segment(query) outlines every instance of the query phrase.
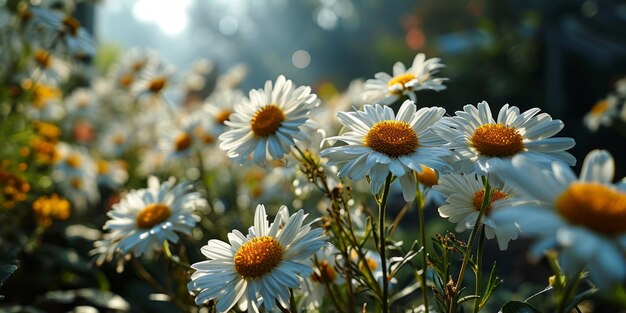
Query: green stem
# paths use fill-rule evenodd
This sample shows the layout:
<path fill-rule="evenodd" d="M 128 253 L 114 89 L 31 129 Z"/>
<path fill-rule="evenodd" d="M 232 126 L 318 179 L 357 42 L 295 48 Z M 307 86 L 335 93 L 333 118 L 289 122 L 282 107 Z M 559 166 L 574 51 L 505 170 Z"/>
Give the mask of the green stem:
<path fill-rule="evenodd" d="M 297 313 L 296 301 L 294 295 L 293 290 L 291 289 L 289 290 L 290 294 L 290 308 L 292 312 Z"/>
<path fill-rule="evenodd" d="M 422 257 L 423 267 L 421 277 L 421 284 L 423 301 L 425 313 L 429 313 L 428 291 L 427 284 L 428 262 L 428 256 L 427 251 L 425 223 L 424 212 L 424 204 L 423 194 L 418 185 L 418 188 L 416 202 L 418 209 L 418 214 L 420 233 L 420 240 L 422 244 Z"/>
<path fill-rule="evenodd" d="M 467 245 L 464 255 L 461 267 L 458 278 L 456 284 L 454 288 L 454 292 L 457 292 L 460 288 L 462 283 L 466 268 L 469 262 L 474 242 L 475 242 L 479 227 L 482 223 L 482 219 L 490 204 L 491 192 L 491 188 L 489 184 L 487 179 L 483 176 L 484 192 L 483 200 L 479 214 L 473 227 Z"/>
<path fill-rule="evenodd" d="M 476 264 L 477 268 L 476 277 L 476 282 L 475 295 L 477 296 L 474 300 L 474 307 L 473 312 L 475 313 L 479 312 L 480 308 L 481 299 L 480 298 L 482 294 L 482 263 L 483 249 L 485 238 L 485 232 L 484 225 L 481 229 L 481 235 L 478 243 L 477 252 L 477 260 Z"/>
<path fill-rule="evenodd" d="M 566 313 L 570 301 L 574 293 L 577 288 L 580 281 L 581 275 L 581 271 L 579 271 L 573 276 L 569 279 L 571 277 L 566 277 L 564 289 L 561 290 L 563 291 L 561 294 L 557 293 L 557 304 L 556 313 Z M 556 275 L 562 275 L 562 272 Z"/>
<path fill-rule="evenodd" d="M 379 234 L 380 238 L 379 245 L 379 251 L 381 258 L 382 280 L 382 312 L 385 313 L 389 312 L 388 301 L 388 279 L 386 255 L 386 239 L 385 222 L 386 208 L 387 200 L 392 179 L 392 175 L 393 174 L 389 173 L 386 179 L 383 192 L 381 199 L 379 203 Z"/>
<path fill-rule="evenodd" d="M 168 260 L 169 260 L 175 264 L 186 269 L 187 270 L 192 270 L 190 264 L 185 263 L 181 261 L 179 257 L 172 255 L 171 251 L 169 247 L 169 244 L 167 240 L 163 240 L 163 247 L 164 253 Z"/>

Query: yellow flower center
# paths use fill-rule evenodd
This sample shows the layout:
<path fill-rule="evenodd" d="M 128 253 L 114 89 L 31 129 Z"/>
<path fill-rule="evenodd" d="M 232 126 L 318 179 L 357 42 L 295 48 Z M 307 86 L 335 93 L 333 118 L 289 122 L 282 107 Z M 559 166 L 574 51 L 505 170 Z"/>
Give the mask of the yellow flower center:
<path fill-rule="evenodd" d="M 492 207 L 493 202 L 501 199 L 505 199 L 510 196 L 506 193 L 496 189 L 493 189 L 489 204 L 484 214 L 489 216 L 493 208 Z M 475 192 L 472 200 L 473 206 L 476 211 L 480 211 L 482 204 L 484 200 L 484 189 L 479 191 Z"/>
<path fill-rule="evenodd" d="M 584 226 L 595 231 L 611 235 L 626 232 L 626 192 L 615 189 L 608 186 L 597 183 L 590 183 L 576 182 L 569 185 L 567 189 L 559 195 L 556 201 L 557 212 L 571 222 L 571 223 Z"/>
<path fill-rule="evenodd" d="M 370 130 L 366 136 L 365 140 L 365 144 L 374 150 L 392 157 L 396 157 L 409 154 L 415 151 L 418 146 L 418 138 L 415 132 L 407 123 L 399 121 L 383 121 L 375 124 Z"/>
<path fill-rule="evenodd" d="M 107 161 L 102 160 L 98 160 L 97 163 L 97 170 L 98 174 L 103 175 L 105 175 L 109 173 L 109 165 Z"/>
<path fill-rule="evenodd" d="M 283 248 L 280 243 L 276 238 L 268 236 L 261 237 L 256 237 L 243 244 L 237 251 L 234 257 L 235 271 L 245 279 L 254 279 L 262 276 L 270 272 L 281 262 L 284 252 Z"/>
<path fill-rule="evenodd" d="M 49 68 L 51 64 L 51 57 L 49 53 L 43 50 L 37 50 L 34 55 L 35 61 L 43 68 Z"/>
<path fill-rule="evenodd" d="M 33 103 L 35 107 L 41 109 L 45 108 L 48 101 L 56 100 L 60 99 L 62 94 L 60 90 L 55 87 L 38 84 L 34 86 L 33 99 Z"/>
<path fill-rule="evenodd" d="M 216 117 L 215 120 L 216 118 L 217 123 L 222 124 L 229 120 L 229 117 L 232 112 L 228 110 L 226 110 L 219 112 Z"/>
<path fill-rule="evenodd" d="M 175 139 L 175 150 L 178 151 L 182 151 L 187 149 L 191 146 L 192 142 L 192 138 L 190 134 L 189 134 L 185 132 L 178 135 Z"/>
<path fill-rule="evenodd" d="M 144 229 L 148 229 L 167 220 L 171 216 L 171 212 L 170 208 L 166 205 L 158 203 L 151 203 L 141 210 L 137 215 L 136 219 L 136 223 L 137 227 Z"/>
<path fill-rule="evenodd" d="M 361 271 L 364 271 L 366 266 L 371 270 L 375 270 L 378 266 L 378 264 L 374 259 L 366 257 L 365 260 L 361 260 L 359 267 Z"/>
<path fill-rule="evenodd" d="M 258 136 L 265 137 L 269 136 L 275 133 L 281 125 L 285 118 L 283 111 L 277 106 L 273 104 L 269 104 L 256 111 L 251 121 L 251 127 L 254 134 Z"/>
<path fill-rule="evenodd" d="M 141 71 L 144 67 L 146 63 L 146 61 L 144 60 L 139 60 L 131 64 L 131 67 L 132 71 L 137 72 Z"/>
<path fill-rule="evenodd" d="M 389 80 L 387 84 L 388 88 L 389 91 L 393 93 L 402 93 L 400 92 L 406 89 L 405 84 L 412 80 L 416 79 L 416 75 L 409 73 L 405 73 L 407 74 L 402 74 L 394 77 L 390 80 Z M 401 86 L 401 90 L 399 92 L 394 86 L 399 84 Z"/>
<path fill-rule="evenodd" d="M 115 134 L 114 136 L 113 134 L 112 140 L 115 145 L 122 145 L 125 141 L 125 137 L 121 134 Z"/>
<path fill-rule="evenodd" d="M 70 186 L 78 190 L 82 189 L 83 185 L 83 183 L 81 179 L 77 178 L 72 178 L 70 181 Z"/>
<path fill-rule="evenodd" d="M 513 156 L 524 149 L 523 138 L 515 128 L 506 126 L 498 123 L 499 124 L 486 124 L 477 128 L 470 140 L 472 145 L 480 154 L 495 157 L 504 157 Z"/>
<path fill-rule="evenodd" d="M 590 113 L 592 114 L 590 115 L 596 116 L 600 115 L 607 111 L 609 108 L 609 101 L 605 99 L 605 100 L 598 101 L 591 109 Z"/>
<path fill-rule="evenodd" d="M 336 279 L 337 274 L 332 265 L 326 260 L 322 260 L 322 261 L 318 263 L 318 268 L 319 272 L 314 272 L 311 276 L 311 280 L 316 282 L 327 283 L 331 283 Z"/>
<path fill-rule="evenodd" d="M 422 165 L 422 173 L 417 173 L 418 179 L 420 183 L 421 184 L 427 187 L 431 187 L 438 184 L 438 176 L 435 170 L 429 167 Z"/>
<path fill-rule="evenodd" d="M 130 86 L 134 81 L 134 77 L 132 74 L 128 73 L 120 76 L 119 80 L 119 84 L 123 87 L 126 88 Z"/>
<path fill-rule="evenodd" d="M 79 168 L 82 162 L 81 163 L 81 159 L 79 155 L 75 153 L 73 153 L 68 156 L 65 161 L 67 165 L 73 168 Z"/>
<path fill-rule="evenodd" d="M 80 23 L 78 20 L 71 16 L 66 16 L 63 20 L 62 22 L 69 32 L 73 37 L 77 35 L 78 30 L 80 27 Z"/>
<path fill-rule="evenodd" d="M 157 93 L 161 91 L 166 85 L 167 83 L 167 79 L 164 77 L 159 77 L 150 81 L 148 86 L 148 90 L 153 93 Z"/>

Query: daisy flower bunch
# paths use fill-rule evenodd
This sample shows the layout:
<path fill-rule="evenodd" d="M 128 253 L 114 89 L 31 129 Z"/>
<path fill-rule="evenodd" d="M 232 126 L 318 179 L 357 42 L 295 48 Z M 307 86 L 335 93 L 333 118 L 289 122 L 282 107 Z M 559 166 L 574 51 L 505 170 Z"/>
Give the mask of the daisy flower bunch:
<path fill-rule="evenodd" d="M 329 79 L 307 85 L 280 75 L 262 80 L 253 90 L 240 90 L 247 68 L 240 64 L 218 73 L 224 65 L 203 59 L 180 71 L 151 50 L 127 49 L 110 61 L 106 49 L 97 69 L 80 61 L 94 55 L 85 31 L 73 14 L 73 0 L 43 2 L 11 1 L 0 9 L 0 220 L 0 254 L 19 258 L 23 281 L 31 282 L 37 292 L 35 306 L 57 299 L 98 300 L 97 309 L 128 311 L 130 306 L 109 307 L 125 302 L 104 291 L 147 294 L 129 301 L 143 311 L 158 307 L 186 312 L 461 312 L 497 311 L 497 302 L 511 294 L 497 290 L 503 281 L 499 268 L 484 269 L 490 258 L 519 259 L 514 248 L 524 236 L 536 239 L 529 253 L 534 260 L 546 255 L 555 275 L 545 294 L 555 293 L 540 309 L 561 312 L 573 311 L 579 300 L 597 295 L 625 303 L 624 180 L 614 182 L 613 175 L 620 165 L 607 151 L 592 151 L 584 162 L 579 177 L 569 168 L 577 163 L 570 151 L 575 141 L 559 135 L 566 125 L 538 108 L 526 110 L 507 104 L 493 108 L 486 102 L 464 105 L 455 112 L 421 102 L 420 92 L 446 90 L 443 60 L 416 53 L 410 64 L 394 63 L 391 73 L 377 72 L 373 77 L 353 80 L 342 94 Z M 626 82 L 620 81 L 605 102 L 599 103 L 584 123 L 595 129 L 619 118 L 626 95 Z M 533 300 L 512 303 L 532 311 Z M 32 278 L 44 274 L 53 278 L 48 281 Z M 352 10 L 345 0 L 335 6 Z M 64 291 L 46 290 L 56 285 Z"/>

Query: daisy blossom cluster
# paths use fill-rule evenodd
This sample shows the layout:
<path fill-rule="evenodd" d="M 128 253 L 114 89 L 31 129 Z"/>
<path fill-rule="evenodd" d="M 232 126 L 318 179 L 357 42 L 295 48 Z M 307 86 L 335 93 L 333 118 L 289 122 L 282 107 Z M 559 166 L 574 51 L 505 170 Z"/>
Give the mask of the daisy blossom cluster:
<path fill-rule="evenodd" d="M 200 59 L 181 69 L 151 50 L 136 48 L 122 50 L 113 57 L 99 56 L 88 32 L 74 16 L 74 1 L 10 1 L 0 8 L 0 206 L 0 294 L 0 311 L 19 312 L 61 311 L 268 312 L 559 312 L 584 311 L 591 305 L 611 308 L 626 304 L 626 179 L 614 180 L 622 165 L 608 150 L 592 150 L 583 161 L 580 176 L 573 173 L 575 139 L 562 136 L 566 124 L 538 108 L 522 109 L 512 104 L 429 103 L 427 93 L 440 95 L 458 76 L 448 72 L 442 59 L 419 52 L 408 60 L 397 60 L 389 73 L 372 71 L 372 77 L 355 78 L 342 94 L 330 81 L 302 82 L 290 73 L 254 80 L 243 63 L 227 68 L 213 60 Z M 611 125 L 619 129 L 618 117 L 624 113 L 626 85 L 621 79 L 606 99 L 596 104 L 584 122 L 592 130 Z M 347 13 L 349 1 L 326 1 L 323 12 Z M 521 263 L 532 268 L 535 278 L 517 274 Z M 244 79 L 255 88 L 241 89 Z"/>

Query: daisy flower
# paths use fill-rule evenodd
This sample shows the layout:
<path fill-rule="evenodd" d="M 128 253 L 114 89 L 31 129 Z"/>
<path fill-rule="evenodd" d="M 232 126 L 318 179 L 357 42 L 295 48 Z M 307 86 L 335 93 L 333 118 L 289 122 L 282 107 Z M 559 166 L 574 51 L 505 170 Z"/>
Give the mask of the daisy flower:
<path fill-rule="evenodd" d="M 463 175 L 450 173 L 442 176 L 439 181 L 439 184 L 432 188 L 442 193 L 446 197 L 445 204 L 439 207 L 439 214 L 453 223 L 457 223 L 455 230 L 458 232 L 462 232 L 468 229 L 472 229 L 475 224 L 484 200 L 484 186 L 482 180 L 474 174 Z M 486 210 L 482 221 L 485 226 L 485 235 L 487 239 L 492 239 L 496 237 L 500 250 L 507 250 L 509 241 L 518 237 L 518 230 L 513 223 L 504 224 L 502 223 L 496 223 L 491 217 L 492 212 L 496 211 L 503 207 L 509 207 L 524 204 L 528 201 L 507 184 L 505 183 L 500 186 L 493 186 L 490 203 Z"/>
<path fill-rule="evenodd" d="M 322 151 L 320 155 L 328 159 L 328 164 L 341 166 L 338 175 L 342 177 L 347 176 L 354 180 L 361 180 L 367 175 L 371 178 L 370 189 L 371 193 L 377 194 L 383 185 L 389 173 L 399 178 L 405 201 L 411 201 L 415 198 L 417 181 L 413 171 L 422 172 L 422 164 L 439 171 L 447 167 L 447 163 L 441 158 L 450 154 L 449 149 L 440 147 L 443 143 L 439 137 L 431 131 L 432 126 L 441 119 L 445 112 L 444 108 L 434 107 L 417 109 L 415 104 L 408 99 L 402 104 L 396 116 L 391 108 L 377 104 L 364 106 L 363 111 L 349 112 L 339 112 L 337 116 L 339 120 L 349 131 L 339 136 L 329 138 L 344 142 L 348 145 L 328 148 Z"/>
<path fill-rule="evenodd" d="M 72 119 L 77 118 L 87 118 L 90 120 L 97 120 L 99 115 L 99 109 L 100 101 L 96 93 L 92 89 L 86 88 L 76 88 L 65 100 L 66 116 Z"/>
<path fill-rule="evenodd" d="M 137 78 L 141 76 L 145 69 L 154 67 L 156 65 L 160 62 L 159 58 L 155 52 L 148 50 L 144 50 L 133 48 L 124 53 L 120 58 L 119 62 L 113 65 L 107 76 L 112 83 L 112 85 L 121 90 L 128 90 L 132 88 L 137 80 Z"/>
<path fill-rule="evenodd" d="M 613 185 L 614 161 L 609 152 L 602 150 L 594 150 L 587 155 L 582 166 L 580 177 L 576 177 L 572 170 L 559 162 L 553 162 L 550 169 L 534 167 L 528 157 L 521 156 L 513 158 L 513 167 L 502 172 L 502 176 L 512 183 L 520 191 L 540 201 L 540 204 L 503 209 L 495 212 L 493 216 L 497 221 L 513 221 L 520 226 L 522 235 L 538 237 L 540 241 L 535 244 L 533 251 L 535 255 L 552 248 L 560 249 L 559 260 L 565 273 L 570 275 L 578 273 L 585 266 L 589 272 L 591 280 L 601 288 L 607 288 L 623 282 L 626 278 L 626 260 L 624 254 L 626 250 L 626 179 Z"/>
<path fill-rule="evenodd" d="M 202 247 L 201 251 L 209 260 L 196 263 L 191 266 L 195 270 L 188 285 L 189 292 L 196 293 L 195 302 L 199 305 L 211 300 L 217 300 L 216 308 L 218 312 L 227 312 L 237 304 L 239 309 L 257 312 L 261 296 L 262 304 L 268 312 L 277 311 L 277 302 L 284 307 L 288 307 L 290 297 L 289 288 L 298 288 L 300 284 L 298 277 L 312 275 L 313 269 L 309 259 L 327 243 L 322 229 L 311 229 L 311 222 L 303 224 L 307 215 L 301 210 L 290 216 L 287 221 L 282 221 L 282 214 L 278 214 L 272 223 L 268 224 L 264 205 L 258 205 L 255 212 L 254 226 L 250 227 L 247 236 L 236 230 L 228 234 L 229 243 L 213 239 L 209 241 L 207 245 Z"/>
<path fill-rule="evenodd" d="M 194 130 L 196 127 L 196 123 L 190 123 L 188 119 L 185 124 L 180 127 L 164 121 L 159 127 L 162 131 L 162 135 L 160 136 L 159 145 L 160 148 L 166 156 L 166 162 L 184 159 L 192 155 L 195 150 L 195 145 Z"/>
<path fill-rule="evenodd" d="M 101 198 L 97 186 L 97 169 L 96 164 L 91 156 L 85 149 L 71 146 L 60 142 L 57 146 L 57 150 L 59 154 L 59 159 L 54 166 L 52 173 L 52 177 L 54 181 L 61 190 L 64 196 L 69 199 L 77 210 L 82 210 L 86 209 L 88 204 L 94 204 Z"/>
<path fill-rule="evenodd" d="M 605 99 L 598 101 L 584 117 L 583 121 L 585 125 L 590 131 L 594 132 L 598 130 L 600 126 L 610 126 L 614 118 L 617 114 L 617 106 L 618 100 L 616 96 L 608 95 Z"/>
<path fill-rule="evenodd" d="M 26 113 L 28 117 L 34 120 L 41 120 L 45 121 L 58 120 L 64 116 L 65 112 L 61 103 L 62 91 L 56 86 L 38 83 L 33 86 L 33 82 L 30 80 L 26 80 L 21 84 L 23 88 L 32 92 L 32 105 L 28 106 Z"/>
<path fill-rule="evenodd" d="M 130 254 L 124 254 L 120 253 L 119 244 L 119 240 L 113 242 L 110 238 L 110 233 L 105 234 L 103 239 L 94 241 L 93 249 L 89 251 L 89 255 L 94 256 L 96 265 L 100 266 L 105 263 L 116 263 L 116 270 L 118 273 L 122 273 L 124 269 L 124 263 L 129 260 L 130 260 L 131 256 Z"/>
<path fill-rule="evenodd" d="M 67 82 L 71 72 L 71 67 L 69 63 L 51 54 L 50 52 L 43 49 L 36 49 L 33 53 L 32 59 L 31 72 L 30 76 L 32 80 L 47 84 L 58 86 L 59 84 Z"/>
<path fill-rule="evenodd" d="M 572 138 L 552 137 L 565 126 L 560 120 L 554 120 L 546 113 L 539 114 L 540 108 L 534 108 L 521 113 L 517 107 L 506 104 L 501 108 L 496 121 L 492 116 L 491 110 L 487 102 L 482 101 L 476 108 L 472 105 L 465 105 L 462 111 L 457 111 L 456 116 L 443 118 L 441 123 L 434 130 L 448 143 L 444 146 L 454 150 L 456 160 L 453 165 L 455 169 L 465 173 L 476 172 L 482 176 L 500 166 L 509 166 L 513 157 L 519 155 L 525 155 L 535 162 L 542 162 L 561 161 L 571 165 L 575 164 L 576 160 L 571 154 L 564 151 L 574 146 L 575 142 Z"/>
<path fill-rule="evenodd" d="M 206 79 L 212 72 L 214 68 L 214 64 L 209 60 L 205 59 L 201 59 L 196 61 L 192 64 L 190 69 L 186 71 L 182 80 L 182 88 L 184 89 L 188 96 L 192 95 L 205 89 L 207 83 Z"/>
<path fill-rule="evenodd" d="M 316 95 L 311 93 L 310 87 L 306 86 L 294 87 L 292 82 L 281 75 L 277 79 L 275 85 L 270 81 L 266 82 L 264 89 L 250 91 L 248 101 L 236 104 L 234 108 L 234 113 L 229 116 L 229 120 L 224 123 L 232 128 L 219 136 L 220 143 L 219 147 L 227 152 L 228 157 L 237 159 L 241 163 L 251 155 L 254 161 L 259 165 L 263 165 L 267 160 L 280 159 L 289 153 L 297 141 L 306 141 L 309 137 L 309 133 L 315 128 L 315 124 L 308 116 L 310 111 L 318 105 L 319 101 Z"/>
<path fill-rule="evenodd" d="M 160 104 L 163 100 L 162 98 L 163 94 L 170 90 L 174 82 L 175 67 L 171 65 L 163 63 L 158 63 L 145 68 L 143 71 L 138 77 L 131 88 L 131 93 L 136 96 L 139 102 L 143 104 Z"/>
<path fill-rule="evenodd" d="M 136 257 L 143 255 L 150 255 L 155 251 L 160 251 L 165 240 L 175 243 L 179 240 L 178 232 L 189 235 L 199 218 L 194 211 L 205 203 L 198 192 L 192 192 L 192 184 L 185 182 L 176 184 L 173 177 L 161 184 L 155 176 L 149 176 L 148 181 L 148 188 L 129 191 L 118 203 L 113 205 L 112 210 L 106 214 L 111 218 L 104 224 L 104 229 L 110 231 L 107 237 L 108 241 L 115 243 L 122 254 L 132 254 Z"/>
<path fill-rule="evenodd" d="M 336 263 L 339 252 L 335 247 L 329 245 L 319 250 L 315 255 L 314 268 L 314 272 L 309 276 L 301 279 L 302 298 L 299 302 L 300 307 L 309 312 L 315 312 L 319 310 L 327 293 L 327 284 L 332 285 L 343 285 L 346 281 L 338 272 L 336 268 Z"/>
<path fill-rule="evenodd" d="M 369 268 L 374 278 L 382 288 L 383 283 L 382 260 L 381 255 L 377 252 L 372 250 L 364 249 L 364 259 L 359 259 L 358 253 L 356 251 L 352 250 L 350 254 L 351 261 L 356 264 L 358 263 L 358 267 L 362 272 L 366 270 L 365 265 Z M 386 260 L 387 267 L 387 273 L 391 273 L 391 260 Z M 389 280 L 389 283 L 395 284 L 399 281 L 394 277 Z M 354 280 L 353 283 L 357 283 Z"/>
<path fill-rule="evenodd" d="M 93 56 L 95 53 L 95 45 L 91 37 L 76 18 L 64 12 L 31 6 L 32 17 L 33 31 L 40 32 L 48 38 L 54 40 L 45 44 L 53 47 L 57 41 L 62 44 L 58 48 L 65 48 L 68 53 L 78 57 Z"/>
<path fill-rule="evenodd" d="M 444 90 L 447 87 L 442 83 L 448 79 L 432 77 L 445 65 L 440 63 L 440 59 L 436 58 L 426 59 L 424 54 L 421 53 L 416 55 L 410 68 L 406 69 L 404 64 L 400 62 L 396 62 L 393 67 L 393 77 L 384 72 L 375 73 L 375 79 L 368 79 L 365 83 L 363 96 L 365 101 L 370 103 L 375 102 L 382 104 L 390 104 L 397 100 L 401 95 L 408 96 L 411 100 L 416 101 L 416 91 L 427 89 L 438 91 Z"/>
<path fill-rule="evenodd" d="M 98 151 L 102 154 L 109 157 L 116 158 L 120 157 L 129 150 L 132 145 L 134 134 L 129 123 L 125 123 L 117 121 L 105 124 L 106 127 L 98 137 Z"/>
<path fill-rule="evenodd" d="M 224 89 L 220 90 L 216 90 L 205 102 L 202 107 L 208 116 L 213 122 L 213 127 L 212 132 L 217 136 L 221 135 L 227 129 L 226 122 L 229 121 L 230 117 L 234 110 L 235 105 L 245 102 L 245 96 L 240 90 Z"/>
<path fill-rule="evenodd" d="M 122 161 L 109 161 L 100 159 L 96 161 L 97 169 L 98 176 L 97 177 L 98 184 L 102 186 L 106 186 L 114 190 L 116 190 L 124 184 L 128 179 L 128 173 L 125 167 L 125 163 Z"/>
<path fill-rule="evenodd" d="M 236 88 L 243 80 L 246 76 L 248 70 L 246 64 L 237 64 L 232 67 L 225 73 L 218 77 L 215 86 L 215 90 L 232 89 Z"/>

